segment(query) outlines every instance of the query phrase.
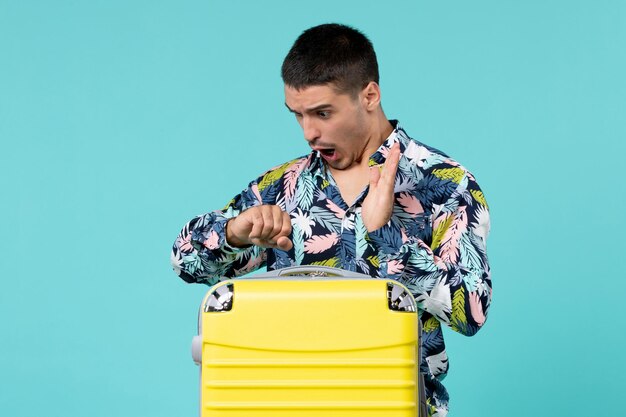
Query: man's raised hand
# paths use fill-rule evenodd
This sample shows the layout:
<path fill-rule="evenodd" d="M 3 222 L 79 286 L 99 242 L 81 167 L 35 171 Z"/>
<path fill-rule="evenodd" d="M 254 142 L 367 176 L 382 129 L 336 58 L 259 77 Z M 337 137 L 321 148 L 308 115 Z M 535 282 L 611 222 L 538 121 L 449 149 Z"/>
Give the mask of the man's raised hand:
<path fill-rule="evenodd" d="M 391 217 L 393 211 L 395 178 L 400 157 L 400 148 L 399 143 L 395 143 L 391 148 L 381 172 L 378 166 L 370 167 L 369 191 L 362 204 L 362 209 L 361 213 L 363 222 L 369 233 L 376 230 L 386 224 Z"/>
<path fill-rule="evenodd" d="M 284 250 L 288 250 L 292 248 L 293 244 L 289 238 L 292 228 L 289 214 L 281 210 L 280 206 L 274 205 L 261 205 L 252 207 L 244 211 L 236 217 L 229 220 L 226 229 L 226 240 L 231 246 L 238 247 L 244 247 L 250 245 L 255 245 L 267 248 L 278 248 Z"/>

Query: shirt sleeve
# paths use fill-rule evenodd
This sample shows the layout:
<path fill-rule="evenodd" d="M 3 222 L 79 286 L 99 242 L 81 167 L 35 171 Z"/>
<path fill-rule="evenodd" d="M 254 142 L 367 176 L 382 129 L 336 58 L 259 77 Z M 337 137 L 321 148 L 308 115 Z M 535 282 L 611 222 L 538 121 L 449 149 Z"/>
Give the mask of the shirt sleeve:
<path fill-rule="evenodd" d="M 432 227 L 432 240 L 428 244 L 406 231 L 402 223 L 393 218 L 388 224 L 368 235 L 379 249 L 380 271 L 382 276 L 395 279 L 403 283 L 412 292 L 420 309 L 431 314 L 457 332 L 469 336 L 474 335 L 484 324 L 491 301 L 492 291 L 489 265 L 486 250 L 486 241 L 490 226 L 488 207 L 482 192 L 471 174 L 465 170 L 451 195 L 440 204 L 434 204 L 430 223 Z"/>
<path fill-rule="evenodd" d="M 266 261 L 266 251 L 257 246 L 251 246 L 247 248 L 239 248 L 231 247 L 226 240 L 225 230 L 227 221 L 235 217 L 248 208 L 264 203 L 259 191 L 258 180 L 255 180 L 240 194 L 233 198 L 223 210 L 215 211 L 195 217 L 183 227 L 174 243 L 171 256 L 171 262 L 174 270 L 180 278 L 190 283 L 201 283 L 212 285 L 218 282 L 222 278 L 228 278 L 245 274 L 264 266 Z"/>

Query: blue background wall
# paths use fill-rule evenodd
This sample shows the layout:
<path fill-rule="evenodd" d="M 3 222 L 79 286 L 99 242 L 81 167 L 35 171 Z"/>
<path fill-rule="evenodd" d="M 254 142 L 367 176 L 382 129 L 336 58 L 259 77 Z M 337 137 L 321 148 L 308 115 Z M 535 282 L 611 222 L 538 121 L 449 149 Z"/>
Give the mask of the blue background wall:
<path fill-rule="evenodd" d="M 385 113 L 400 120 L 412 136 L 452 154 L 475 173 L 491 204 L 493 225 L 488 248 L 493 267 L 494 301 L 487 325 L 474 339 L 446 332 L 452 369 L 446 383 L 451 394 L 452 416 L 554 416 L 619 415 L 626 368 L 624 320 L 624 170 L 622 164 L 626 134 L 626 3 L 622 1 L 319 1 L 315 2 L 189 1 L 1 1 L 0 9 L 0 414 L 8 416 L 183 416 L 197 413 L 197 371 L 188 351 L 204 287 L 184 285 L 169 268 L 169 249 L 181 226 L 194 215 L 220 207 L 265 169 L 308 151 L 297 124 L 284 107 L 279 70 L 284 55 L 301 30 L 330 20 L 355 25 L 371 37 L 379 56 Z"/>

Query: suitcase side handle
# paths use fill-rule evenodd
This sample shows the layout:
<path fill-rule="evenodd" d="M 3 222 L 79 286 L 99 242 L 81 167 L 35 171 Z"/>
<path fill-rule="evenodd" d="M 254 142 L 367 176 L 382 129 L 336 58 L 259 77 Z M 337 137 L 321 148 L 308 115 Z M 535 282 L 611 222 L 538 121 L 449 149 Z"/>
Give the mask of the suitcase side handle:
<path fill-rule="evenodd" d="M 387 282 L 387 292 L 388 306 L 390 310 L 394 311 L 409 312 L 413 313 L 417 311 L 417 306 L 414 297 L 409 293 L 405 287 L 393 282 Z"/>

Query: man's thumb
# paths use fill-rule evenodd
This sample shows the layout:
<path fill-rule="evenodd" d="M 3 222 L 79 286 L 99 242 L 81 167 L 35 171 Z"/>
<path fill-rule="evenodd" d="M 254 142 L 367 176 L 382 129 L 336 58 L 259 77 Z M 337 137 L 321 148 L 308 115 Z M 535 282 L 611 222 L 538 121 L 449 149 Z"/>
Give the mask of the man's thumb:
<path fill-rule="evenodd" d="M 289 238 L 285 236 L 282 236 L 278 238 L 276 243 L 279 249 L 286 251 L 290 250 L 293 246 L 292 242 Z"/>

